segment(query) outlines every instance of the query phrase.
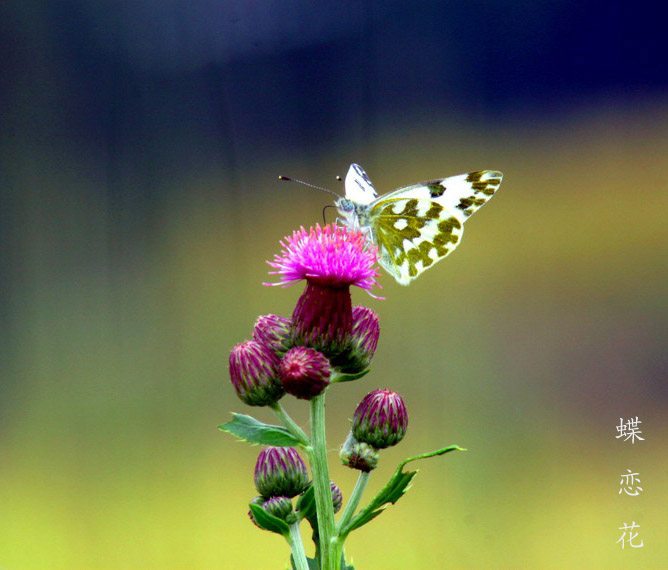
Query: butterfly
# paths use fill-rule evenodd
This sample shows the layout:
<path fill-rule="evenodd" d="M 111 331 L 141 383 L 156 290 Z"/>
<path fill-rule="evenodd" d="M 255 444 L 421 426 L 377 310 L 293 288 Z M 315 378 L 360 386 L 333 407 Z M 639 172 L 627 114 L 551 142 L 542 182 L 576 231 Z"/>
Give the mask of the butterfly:
<path fill-rule="evenodd" d="M 378 262 L 400 285 L 406 285 L 453 251 L 461 241 L 464 222 L 492 197 L 501 184 L 502 172 L 485 170 L 415 184 L 395 190 L 379 197 L 366 172 L 358 164 L 351 164 L 345 179 L 345 196 L 335 202 L 343 223 L 351 229 L 363 232 L 378 249 Z"/>

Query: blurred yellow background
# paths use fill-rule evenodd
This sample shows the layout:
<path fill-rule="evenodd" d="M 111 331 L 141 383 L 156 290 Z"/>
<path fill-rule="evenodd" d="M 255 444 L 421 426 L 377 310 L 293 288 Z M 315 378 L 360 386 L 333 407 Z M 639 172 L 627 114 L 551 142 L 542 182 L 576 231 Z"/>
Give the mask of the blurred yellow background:
<path fill-rule="evenodd" d="M 216 430 L 234 410 L 273 422 L 268 410 L 248 408 L 236 398 L 226 371 L 230 347 L 250 337 L 255 317 L 269 312 L 289 316 L 303 286 L 268 288 L 268 264 L 285 234 L 320 221 L 327 194 L 275 180 L 280 173 L 340 190 L 333 177 L 359 161 L 381 192 L 419 181 L 488 167 L 505 173 L 500 192 L 468 222 L 462 244 L 453 255 L 405 289 L 383 274 L 383 302 L 354 290 L 354 302 L 372 307 L 380 315 L 381 339 L 369 376 L 334 388 L 328 394 L 328 435 L 333 477 L 348 497 L 357 477 L 338 463 L 337 451 L 357 402 L 372 388 L 388 387 L 404 395 L 411 420 L 402 444 L 383 453 L 366 495 L 380 488 L 402 458 L 455 443 L 469 451 L 423 461 L 408 496 L 349 538 L 346 551 L 360 570 L 414 568 L 664 568 L 668 559 L 666 324 L 668 100 L 661 91 L 595 92 L 559 107 L 513 115 L 481 100 L 479 112 L 461 112 L 444 104 L 380 110 L 375 104 L 354 103 L 352 124 L 326 107 L 317 128 L 317 106 L 307 101 L 308 127 L 298 105 L 259 128 L 242 99 L 256 60 L 203 76 L 152 69 L 146 57 L 138 68 L 123 68 L 105 43 L 95 57 L 108 56 L 106 72 L 73 41 L 61 43 L 55 30 L 77 30 L 76 13 L 90 26 L 93 9 L 35 16 L 17 4 L 11 11 L 12 81 L 3 93 L 9 112 L 3 135 L 3 342 L 0 399 L 0 566 L 4 569 L 266 569 L 286 567 L 289 552 L 282 538 L 259 531 L 246 516 L 257 449 Z M 638 415 L 645 441 L 633 444 L 616 439 L 616 424 Z M 618 494 L 620 477 L 629 469 L 638 472 L 644 491 L 637 498 Z M 621 525 L 636 522 L 644 548 L 620 548 Z M 304 427 L 307 422 L 306 404 L 286 397 L 283 404 Z M 260 76 L 248 103 L 273 96 Z M 24 23 L 37 25 L 43 43 L 32 44 Z M 208 95 L 188 100 L 193 76 Z M 224 107 L 220 116 L 199 104 L 215 100 Z M 225 72 L 248 80 L 237 88 Z M 364 30 L 383 31 L 375 19 Z"/>

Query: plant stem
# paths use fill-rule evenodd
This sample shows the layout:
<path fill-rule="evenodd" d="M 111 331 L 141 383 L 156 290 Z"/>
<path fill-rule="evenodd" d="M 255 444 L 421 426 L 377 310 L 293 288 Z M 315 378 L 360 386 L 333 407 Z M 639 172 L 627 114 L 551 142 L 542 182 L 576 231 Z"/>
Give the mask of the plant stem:
<path fill-rule="evenodd" d="M 308 570 L 308 565 L 300 532 L 299 521 L 289 525 L 290 529 L 290 533 L 288 541 L 292 552 L 292 557 L 297 570 Z"/>
<path fill-rule="evenodd" d="M 269 405 L 276 415 L 295 438 L 299 440 L 302 445 L 305 449 L 309 447 L 310 443 L 309 439 L 304 432 L 287 413 L 280 403 L 276 402 Z"/>
<path fill-rule="evenodd" d="M 325 419 L 325 392 L 313 398 L 310 403 L 311 443 L 312 448 L 309 454 L 313 479 L 319 533 L 321 558 L 320 565 L 321 570 L 340 570 L 340 559 L 333 558 L 333 546 L 332 542 L 335 530 L 333 506 L 328 469 L 326 450 Z"/>
<path fill-rule="evenodd" d="M 337 526 L 337 533 L 340 533 L 351 520 L 358 506 L 370 476 L 370 472 L 366 472 L 360 471 L 357 481 L 350 498 L 342 515 Z"/>

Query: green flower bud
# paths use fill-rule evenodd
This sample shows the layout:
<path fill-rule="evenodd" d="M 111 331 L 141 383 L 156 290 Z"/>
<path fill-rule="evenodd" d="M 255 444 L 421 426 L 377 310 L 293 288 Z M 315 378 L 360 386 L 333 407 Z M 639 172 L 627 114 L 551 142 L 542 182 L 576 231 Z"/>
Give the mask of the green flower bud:
<path fill-rule="evenodd" d="M 369 472 L 377 467 L 379 456 L 379 452 L 367 443 L 357 441 L 351 432 L 350 432 L 340 451 L 340 457 L 343 464 L 351 468 L 365 472 Z"/>
<path fill-rule="evenodd" d="M 295 449 L 290 447 L 267 447 L 260 452 L 256 464 L 254 478 L 256 489 L 265 498 L 281 496 L 291 498 L 303 492 L 309 482 L 309 479 L 305 464 Z"/>

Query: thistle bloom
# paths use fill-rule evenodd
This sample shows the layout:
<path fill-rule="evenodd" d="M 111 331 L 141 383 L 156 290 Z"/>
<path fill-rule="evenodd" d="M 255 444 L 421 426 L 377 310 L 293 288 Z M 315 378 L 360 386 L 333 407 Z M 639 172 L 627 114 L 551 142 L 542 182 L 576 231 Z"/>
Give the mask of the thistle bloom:
<path fill-rule="evenodd" d="M 256 462 L 254 480 L 257 491 L 265 498 L 282 496 L 292 498 L 304 491 L 309 483 L 309 479 L 305 464 L 295 449 L 290 447 L 267 447 L 261 451 Z"/>
<path fill-rule="evenodd" d="M 229 360 L 229 373 L 233 385 L 239 398 L 250 406 L 265 406 L 276 402 L 285 394 L 278 375 L 278 357 L 267 347 L 255 341 L 247 341 L 232 348 Z"/>
<path fill-rule="evenodd" d="M 279 376 L 285 391 L 301 399 L 309 400 L 323 392 L 329 383 L 331 368 L 329 361 L 323 354 L 314 349 L 303 346 L 291 348 L 282 358 L 279 365 Z"/>
<path fill-rule="evenodd" d="M 254 325 L 253 338 L 256 341 L 270 348 L 276 355 L 281 356 L 292 346 L 290 332 L 290 319 L 276 315 L 270 314 L 258 317 Z"/>
<path fill-rule="evenodd" d="M 350 232 L 344 228 L 333 224 L 323 227 L 317 225 L 308 232 L 302 228 L 280 242 L 284 250 L 268 263 L 276 270 L 269 272 L 280 276 L 280 282 L 273 285 L 290 285 L 304 279 L 307 281 L 306 288 L 298 302 L 292 316 L 292 336 L 295 344 L 312 346 L 330 356 L 340 354 L 349 344 L 353 326 L 351 299 L 349 289 L 352 284 L 369 291 L 376 284 L 375 277 L 379 274 L 374 267 L 376 259 L 376 249 L 361 232 Z"/>
<path fill-rule="evenodd" d="M 375 390 L 366 395 L 355 410 L 352 421 L 352 433 L 358 441 L 367 443 L 377 449 L 393 446 L 403 439 L 407 429 L 408 417 L 405 405 L 400 395 L 390 390 L 385 389 L 381 390 Z"/>

